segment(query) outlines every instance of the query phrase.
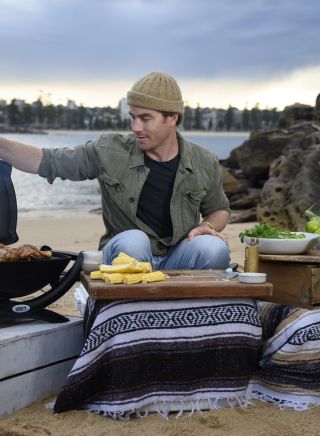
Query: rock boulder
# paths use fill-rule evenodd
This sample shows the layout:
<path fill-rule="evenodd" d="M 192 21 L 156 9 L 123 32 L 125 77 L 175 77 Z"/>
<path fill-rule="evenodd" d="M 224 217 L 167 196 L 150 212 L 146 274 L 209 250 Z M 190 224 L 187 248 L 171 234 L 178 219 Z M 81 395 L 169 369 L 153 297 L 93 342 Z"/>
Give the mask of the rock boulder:
<path fill-rule="evenodd" d="M 286 129 L 269 129 L 253 132 L 248 140 L 231 152 L 229 158 L 225 161 L 225 165 L 231 168 L 240 168 L 252 187 L 262 187 L 269 177 L 269 170 L 272 162 L 283 154 L 286 154 L 289 149 L 294 148 L 302 149 L 309 145 L 308 141 L 309 136 L 320 131 L 320 125 L 314 122 L 302 121 L 292 125 Z"/>
<path fill-rule="evenodd" d="M 291 149 L 284 155 L 282 155 L 272 163 L 270 170 L 270 177 L 261 190 L 261 199 L 257 206 L 257 217 L 258 221 L 264 221 L 288 230 L 302 231 L 305 227 L 306 219 L 304 215 L 304 211 L 316 203 L 320 203 L 320 135 L 316 135 L 313 139 L 317 138 L 318 144 L 312 144 L 307 148 L 297 148 Z"/>
<path fill-rule="evenodd" d="M 229 189 L 228 196 L 232 210 L 250 210 L 248 216 L 252 217 L 256 208 L 256 219 L 290 230 L 303 230 L 305 225 L 304 211 L 315 203 L 320 203 L 320 124 L 315 121 L 299 121 L 285 128 L 269 129 L 253 132 L 248 140 L 232 151 L 229 158 L 222 164 L 230 168 L 226 172 L 230 172 L 235 179 L 239 174 L 242 182 L 237 185 L 233 180 L 233 189 Z M 237 219 L 245 219 L 246 214 L 238 215 Z"/>
<path fill-rule="evenodd" d="M 297 122 L 297 121 L 302 120 L 312 121 L 315 117 L 315 109 L 313 106 L 297 103 L 285 107 L 281 114 L 279 122 L 279 127 L 286 127 Z"/>

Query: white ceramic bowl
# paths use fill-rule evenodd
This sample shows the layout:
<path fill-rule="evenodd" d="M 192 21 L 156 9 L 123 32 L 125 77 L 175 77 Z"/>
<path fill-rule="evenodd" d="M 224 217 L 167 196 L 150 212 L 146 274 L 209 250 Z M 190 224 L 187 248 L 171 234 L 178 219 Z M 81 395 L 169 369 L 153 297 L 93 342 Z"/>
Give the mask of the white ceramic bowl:
<path fill-rule="evenodd" d="M 101 263 L 102 265 L 103 261 L 103 252 L 101 251 L 83 251 L 83 259 L 82 268 L 84 272 L 88 274 L 93 271 L 98 270 Z"/>
<path fill-rule="evenodd" d="M 246 272 L 242 273 L 239 273 L 239 281 L 242 283 L 265 283 L 266 281 L 266 273 L 265 273 Z"/>
<path fill-rule="evenodd" d="M 305 236 L 305 238 L 297 239 L 280 239 L 258 238 L 259 246 L 259 252 L 262 254 L 302 254 L 313 248 L 317 244 L 318 238 L 316 234 L 304 232 L 291 232 L 298 234 L 303 233 Z M 251 244 L 250 243 L 251 237 L 245 237 L 244 240 L 247 245 Z"/>

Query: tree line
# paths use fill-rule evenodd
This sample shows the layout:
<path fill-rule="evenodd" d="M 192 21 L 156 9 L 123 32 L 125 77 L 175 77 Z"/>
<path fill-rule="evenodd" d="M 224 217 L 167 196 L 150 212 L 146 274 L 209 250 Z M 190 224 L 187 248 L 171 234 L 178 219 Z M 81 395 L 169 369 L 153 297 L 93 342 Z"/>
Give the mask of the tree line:
<path fill-rule="evenodd" d="M 115 108 L 109 107 L 86 107 L 82 105 L 78 106 L 71 100 L 65 105 L 45 104 L 40 98 L 32 103 L 27 103 L 23 100 L 13 99 L 9 103 L 0 100 L 0 131 L 26 131 L 52 129 L 93 130 L 130 130 L 130 118 L 127 111 L 122 110 L 120 105 Z M 276 108 L 270 109 L 260 109 L 258 104 L 253 108 L 240 110 L 229 105 L 228 109 L 203 108 L 198 105 L 195 109 L 185 105 L 182 127 L 185 130 L 222 131 L 249 131 L 278 126 L 281 113 Z"/>

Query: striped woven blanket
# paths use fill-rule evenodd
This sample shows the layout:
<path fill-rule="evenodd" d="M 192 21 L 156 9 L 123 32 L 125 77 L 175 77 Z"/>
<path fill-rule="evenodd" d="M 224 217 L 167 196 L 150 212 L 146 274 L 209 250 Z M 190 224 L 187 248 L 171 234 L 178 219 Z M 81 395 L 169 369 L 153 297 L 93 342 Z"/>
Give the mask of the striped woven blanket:
<path fill-rule="evenodd" d="M 251 399 L 258 399 L 302 411 L 311 405 L 320 405 L 320 309 L 311 311 L 248 299 L 228 299 L 149 301 L 117 301 L 106 303 L 88 298 L 84 322 L 86 340 L 80 356 L 70 373 L 62 392 L 58 395 L 54 408 L 57 413 L 73 409 L 85 409 L 116 418 L 126 419 L 132 415 L 143 416 L 150 411 L 156 411 L 166 417 L 170 411 L 178 411 L 178 415 L 187 410 L 203 410 L 235 405 L 246 406 Z"/>
<path fill-rule="evenodd" d="M 125 418 L 133 414 L 140 416 L 151 410 L 157 411 L 163 415 L 173 410 L 207 409 L 227 405 L 246 405 L 246 390 L 250 378 L 257 367 L 260 354 L 261 340 L 261 325 L 254 301 L 248 299 L 149 301 L 116 301 L 107 304 L 89 299 L 85 316 L 86 340 L 81 354 L 68 377 L 65 387 L 56 400 L 54 411 L 60 412 L 72 409 L 82 408 L 118 418 Z"/>
<path fill-rule="evenodd" d="M 259 367 L 251 379 L 247 391 L 247 397 L 278 404 L 280 408 L 291 407 L 297 410 L 305 410 L 311 405 L 320 405 L 320 309 L 312 310 L 300 309 L 296 307 L 262 302 L 258 302 L 257 307 L 262 324 L 264 345 Z"/>

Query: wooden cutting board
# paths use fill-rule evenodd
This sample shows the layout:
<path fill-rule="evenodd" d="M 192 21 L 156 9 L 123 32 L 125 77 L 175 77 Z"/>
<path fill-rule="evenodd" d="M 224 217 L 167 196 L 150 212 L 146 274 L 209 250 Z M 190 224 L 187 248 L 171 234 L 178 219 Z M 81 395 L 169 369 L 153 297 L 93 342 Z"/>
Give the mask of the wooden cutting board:
<path fill-rule="evenodd" d="M 165 299 L 200 298 L 242 297 L 250 297 L 270 300 L 272 296 L 273 285 L 271 283 L 253 284 L 240 283 L 238 277 L 227 281 L 220 278 L 223 271 L 217 270 L 168 270 L 163 272 L 170 276 L 165 281 L 149 283 L 142 283 L 131 285 L 119 284 L 113 285 L 107 284 L 101 280 L 93 280 L 82 271 L 80 275 L 80 280 L 92 298 L 101 300 L 114 299 L 148 299 L 152 300 Z"/>

